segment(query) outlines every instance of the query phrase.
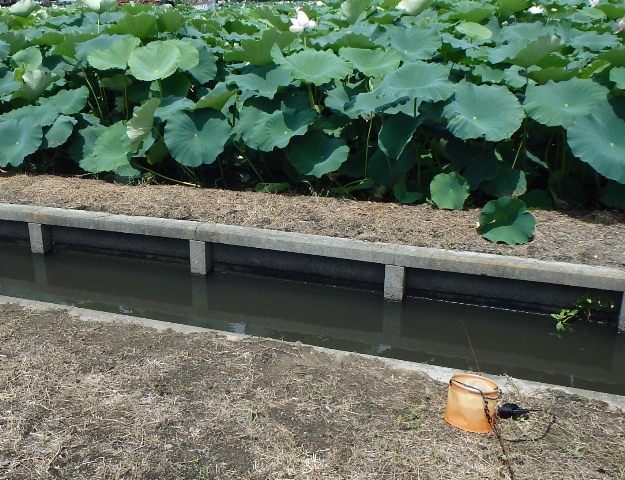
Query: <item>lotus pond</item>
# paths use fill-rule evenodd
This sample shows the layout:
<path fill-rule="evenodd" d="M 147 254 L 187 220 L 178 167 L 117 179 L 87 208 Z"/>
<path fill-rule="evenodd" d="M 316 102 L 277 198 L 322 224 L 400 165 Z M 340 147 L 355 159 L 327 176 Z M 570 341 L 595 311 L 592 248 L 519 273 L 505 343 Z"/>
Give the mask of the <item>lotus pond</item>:
<path fill-rule="evenodd" d="M 575 0 L 544 1 L 514 0 L 461 1 L 395 0 L 355 0 L 306 3 L 298 12 L 293 4 L 238 4 L 201 12 L 188 6 L 118 5 L 114 2 L 91 0 L 63 7 L 43 8 L 27 0 L 10 7 L 0 8 L 0 168 L 33 172 L 110 174 L 122 179 L 178 181 L 192 185 L 255 189 L 270 192 L 291 190 L 413 203 L 426 201 L 446 210 L 484 205 L 479 231 L 490 240 L 521 244 L 531 238 L 535 221 L 526 208 L 625 207 L 625 49 L 622 45 L 625 9 L 622 2 Z"/>

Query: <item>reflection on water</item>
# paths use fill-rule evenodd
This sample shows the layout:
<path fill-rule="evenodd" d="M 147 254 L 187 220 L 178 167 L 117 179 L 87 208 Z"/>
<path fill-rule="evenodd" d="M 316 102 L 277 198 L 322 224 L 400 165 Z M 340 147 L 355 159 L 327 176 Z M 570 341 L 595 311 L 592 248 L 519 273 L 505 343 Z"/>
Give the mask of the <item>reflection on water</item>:
<path fill-rule="evenodd" d="M 577 324 L 573 334 L 558 335 L 549 316 L 411 298 L 400 304 L 385 303 L 377 293 L 218 272 L 206 277 L 193 277 L 183 265 L 167 265 L 69 252 L 54 252 L 44 257 L 31 255 L 26 247 L 0 244 L 0 294 L 46 301 L 260 336 L 277 338 L 344 350 L 452 367 L 461 370 L 477 370 L 476 363 L 486 372 L 625 395 L 625 336 L 616 336 L 614 326 Z M 469 347 L 469 339 L 475 352 L 475 359 Z"/>

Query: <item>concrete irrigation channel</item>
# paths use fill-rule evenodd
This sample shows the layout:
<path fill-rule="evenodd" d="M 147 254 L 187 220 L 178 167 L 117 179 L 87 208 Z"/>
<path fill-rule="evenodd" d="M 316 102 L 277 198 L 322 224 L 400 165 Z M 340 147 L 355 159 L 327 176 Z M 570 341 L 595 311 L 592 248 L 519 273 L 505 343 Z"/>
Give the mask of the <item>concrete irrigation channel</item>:
<path fill-rule="evenodd" d="M 247 272 L 262 276 L 300 280 L 327 285 L 335 285 L 380 292 L 386 302 L 384 310 L 385 322 L 392 322 L 393 304 L 398 304 L 408 297 L 422 297 L 535 312 L 553 312 L 570 305 L 583 294 L 606 295 L 619 306 L 615 333 L 625 331 L 625 272 L 603 267 L 576 265 L 495 255 L 376 243 L 322 236 L 198 222 L 0 203 L 0 241 L 28 244 L 36 258 L 52 251 L 84 251 L 119 257 L 133 257 L 187 265 L 190 279 L 210 275 L 216 270 Z M 403 339 L 402 334 L 385 325 L 379 343 L 404 348 L 416 339 Z M 272 328 L 277 325 L 284 330 L 305 333 L 306 325 L 259 315 L 261 325 Z M 337 324 L 330 330 L 343 339 L 353 338 L 368 342 L 374 342 L 375 332 L 356 332 Z M 518 364 L 531 365 L 545 361 L 521 355 L 516 358 Z M 451 344 L 435 342 L 424 350 L 441 345 L 447 349 L 466 350 Z M 588 365 L 585 377 L 593 378 L 593 365 Z M 202 314 L 191 308 L 186 313 L 198 317 Z M 321 335 L 328 330 L 314 329 L 309 333 Z M 562 372 L 566 370 L 566 362 L 556 362 Z M 237 312 L 225 312 L 234 319 Z M 610 362 L 620 362 L 621 354 Z M 489 354 L 484 353 L 484 361 L 488 362 Z"/>

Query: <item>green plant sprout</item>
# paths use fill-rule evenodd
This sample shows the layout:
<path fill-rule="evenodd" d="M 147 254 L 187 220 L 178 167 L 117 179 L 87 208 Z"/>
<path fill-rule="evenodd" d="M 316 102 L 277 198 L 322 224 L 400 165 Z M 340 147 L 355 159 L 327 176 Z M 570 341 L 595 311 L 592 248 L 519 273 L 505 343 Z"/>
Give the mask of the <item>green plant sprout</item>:
<path fill-rule="evenodd" d="M 586 320 L 591 320 L 594 314 L 598 312 L 610 312 L 615 311 L 616 306 L 613 300 L 607 299 L 602 296 L 593 296 L 589 294 L 585 294 L 574 303 L 573 308 L 563 308 L 560 312 L 549 315 L 556 320 L 556 330 L 559 332 L 572 331 L 571 322 L 581 319 Z"/>

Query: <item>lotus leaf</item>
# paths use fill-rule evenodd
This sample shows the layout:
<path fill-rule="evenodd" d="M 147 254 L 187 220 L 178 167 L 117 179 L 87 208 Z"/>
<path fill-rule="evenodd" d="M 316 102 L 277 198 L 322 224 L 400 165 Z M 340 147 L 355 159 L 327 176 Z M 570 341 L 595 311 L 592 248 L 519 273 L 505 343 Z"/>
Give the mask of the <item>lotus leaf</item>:
<path fill-rule="evenodd" d="M 598 172 L 607 178 L 625 185 L 625 122 L 622 115 L 616 115 L 609 102 L 602 102 L 593 112 L 576 120 L 567 130 L 567 140 L 573 154 L 590 165 Z"/>
<path fill-rule="evenodd" d="M 338 17 L 346 21 L 350 25 L 354 24 L 363 19 L 364 19 L 366 10 L 369 6 L 371 2 L 368 0 L 345 0 L 341 5 L 338 11 Z"/>
<path fill-rule="evenodd" d="M 24 73 L 22 77 L 23 84 L 15 95 L 18 95 L 29 100 L 34 100 L 40 97 L 59 77 L 53 73 L 41 70 L 35 70 Z"/>
<path fill-rule="evenodd" d="M 131 73 L 139 80 L 148 81 L 160 80 L 171 75 L 177 70 L 181 56 L 180 51 L 175 45 L 170 44 L 160 41 L 150 42 L 147 46 L 137 48 L 132 52 L 128 60 Z"/>
<path fill-rule="evenodd" d="M 271 151 L 275 148 L 285 148 L 293 137 L 304 135 L 313 121 L 316 115 L 315 111 L 311 109 L 305 110 L 286 109 L 285 111 L 276 111 L 270 114 L 266 113 L 258 117 L 257 121 L 252 130 L 249 140 L 250 144 L 262 151 Z"/>
<path fill-rule="evenodd" d="M 127 134 L 130 140 L 130 147 L 134 151 L 143 140 L 152 130 L 154 123 L 154 118 L 156 110 L 162 101 L 158 98 L 154 98 L 147 101 L 142 105 L 134 110 L 132 119 L 127 122 Z"/>
<path fill-rule="evenodd" d="M 61 113 L 67 115 L 72 115 L 81 111 L 87 103 L 89 95 L 89 89 L 85 86 L 78 87 L 80 88 L 69 90 L 62 90 L 58 92 L 53 96 L 39 99 L 40 105 L 51 105 Z"/>
<path fill-rule="evenodd" d="M 342 79 L 352 73 L 352 67 L 350 63 L 343 60 L 331 51 L 318 51 L 309 49 L 284 57 L 276 45 L 272 50 L 272 55 L 276 63 L 292 74 L 294 78 L 309 83 L 319 86 L 330 82 L 335 79 Z"/>
<path fill-rule="evenodd" d="M 92 50 L 87 56 L 87 60 L 91 66 L 99 70 L 118 69 L 126 70 L 128 64 L 128 60 L 132 51 L 140 45 L 140 38 L 132 37 L 122 39 L 106 50 Z"/>
<path fill-rule="evenodd" d="M 15 167 L 21 165 L 27 156 L 34 153 L 41 145 L 43 134 L 41 126 L 29 119 L 23 118 L 21 119 L 10 119 L 0 122 L 0 166 L 11 165 Z"/>
<path fill-rule="evenodd" d="M 122 18 L 112 27 L 108 31 L 112 33 L 122 34 L 122 35 L 126 34 L 143 40 L 154 37 L 158 34 L 157 19 L 154 15 L 146 14 L 127 15 Z"/>
<path fill-rule="evenodd" d="M 81 160 L 80 165 L 84 170 L 94 173 L 115 171 L 119 168 L 125 166 L 129 166 L 130 155 L 131 151 L 129 144 L 130 140 L 127 135 L 125 122 L 121 121 L 110 126 L 99 129 L 101 132 L 97 137 L 93 145 L 93 151 L 90 155 Z"/>
<path fill-rule="evenodd" d="M 64 144 L 68 139 L 72 133 L 77 120 L 72 117 L 64 115 L 60 115 L 45 134 L 43 148 L 54 148 Z"/>
<path fill-rule="evenodd" d="M 437 30 L 428 28 L 414 28 L 410 29 L 402 27 L 397 27 L 387 27 L 391 46 L 401 55 L 404 61 L 409 62 L 413 62 L 417 60 L 426 60 L 432 58 L 436 53 L 442 44 L 442 38 Z"/>
<path fill-rule="evenodd" d="M 449 120 L 449 130 L 456 136 L 462 139 L 466 139 L 483 137 L 490 141 L 497 141 L 508 139 L 519 128 L 524 117 L 524 111 L 515 96 L 504 87 L 483 85 L 477 86 L 467 82 L 462 82 L 457 85 L 453 101 L 444 108 L 443 116 Z"/>
<path fill-rule="evenodd" d="M 611 69 L 609 77 L 611 81 L 615 83 L 616 88 L 623 90 L 625 90 L 625 67 L 616 67 Z"/>
<path fill-rule="evenodd" d="M 33 71 L 38 69 L 42 65 L 43 59 L 41 52 L 38 47 L 29 47 L 29 48 L 16 52 L 11 58 L 11 63 L 16 67 L 22 67 L 26 71 Z"/>
<path fill-rule="evenodd" d="M 528 115 L 544 125 L 569 127 L 577 118 L 589 114 L 596 105 L 606 101 L 608 89 L 590 80 L 574 78 L 570 80 L 556 83 L 551 81 L 544 85 L 538 86 L 530 84 L 527 86 L 524 106 Z"/>
<path fill-rule="evenodd" d="M 223 152 L 224 147 L 230 136 L 230 129 L 223 115 L 213 110 L 204 109 L 194 112 L 178 112 L 168 117 L 165 129 L 165 142 L 175 160 L 184 166 L 195 167 L 204 164 L 210 164 L 214 162 L 219 154 Z"/>
<path fill-rule="evenodd" d="M 365 75 L 372 77 L 382 77 L 389 72 L 398 68 L 401 61 L 401 56 L 396 50 L 375 50 L 344 47 L 339 50 L 339 56 L 352 63 L 356 69 L 360 71 Z"/>
<path fill-rule="evenodd" d="M 400 113 L 391 116 L 386 119 L 379 133 L 378 142 L 380 149 L 384 152 L 387 157 L 394 159 L 399 158 L 408 143 L 410 142 L 415 131 L 420 122 L 417 118 L 411 117 Z"/>
<path fill-rule="evenodd" d="M 479 40 L 488 40 L 492 38 L 493 32 L 488 28 L 477 23 L 471 22 L 465 22 L 456 26 L 455 29 L 460 33 L 472 39 Z"/>
<path fill-rule="evenodd" d="M 277 67 L 264 72 L 263 76 L 252 73 L 248 73 L 244 75 L 231 75 L 226 78 L 226 82 L 232 82 L 236 84 L 242 92 L 241 101 L 253 95 L 260 96 L 273 99 L 279 88 L 289 86 L 293 80 L 290 72 L 280 67 Z"/>
<path fill-rule="evenodd" d="M 198 49 L 193 45 L 189 42 L 182 40 L 168 40 L 164 43 L 169 44 L 176 46 L 180 52 L 180 58 L 178 68 L 183 71 L 187 71 L 192 69 L 197 66 L 198 66 L 200 58 Z"/>
<path fill-rule="evenodd" d="M 466 179 L 456 172 L 452 172 L 448 174 L 444 173 L 436 175 L 433 179 L 430 185 L 431 198 L 433 203 L 439 208 L 446 209 L 459 210 L 463 208 L 465 202 L 469 195 L 469 184 Z"/>
<path fill-rule="evenodd" d="M 32 13 L 40 8 L 39 4 L 33 0 L 20 0 L 8 8 L 9 13 L 16 16 L 26 18 Z"/>
<path fill-rule="evenodd" d="M 405 63 L 398 69 L 388 73 L 374 91 L 383 96 L 398 97 L 405 96 L 425 101 L 437 101 L 446 100 L 453 94 L 455 87 L 449 80 L 450 69 L 442 65 L 417 61 L 418 62 Z"/>
<path fill-rule="evenodd" d="M 483 212 L 479 215 L 478 229 L 482 236 L 493 243 L 503 242 L 509 245 L 522 244 L 526 243 L 532 238 L 535 229 L 536 221 L 533 215 L 527 211 L 524 203 L 519 199 L 508 197 L 504 197 L 488 202 L 484 207 Z"/>
<path fill-rule="evenodd" d="M 313 130 L 304 136 L 296 138 L 290 146 L 291 158 L 292 163 L 297 171 L 304 175 L 312 175 L 318 178 L 325 174 L 338 170 L 343 163 L 348 159 L 349 148 L 342 139 L 329 137 L 317 130 Z"/>
<path fill-rule="evenodd" d="M 494 179 L 482 183 L 482 190 L 489 195 L 497 197 L 503 197 L 505 196 L 516 197 L 525 193 L 527 188 L 527 183 L 525 174 L 522 170 L 510 168 L 506 166 L 502 166 L 497 170 L 497 174 Z"/>
<path fill-rule="evenodd" d="M 10 52 L 10 45 L 6 42 L 2 40 L 0 40 L 0 62 L 4 62 L 6 58 L 7 58 Z"/>

